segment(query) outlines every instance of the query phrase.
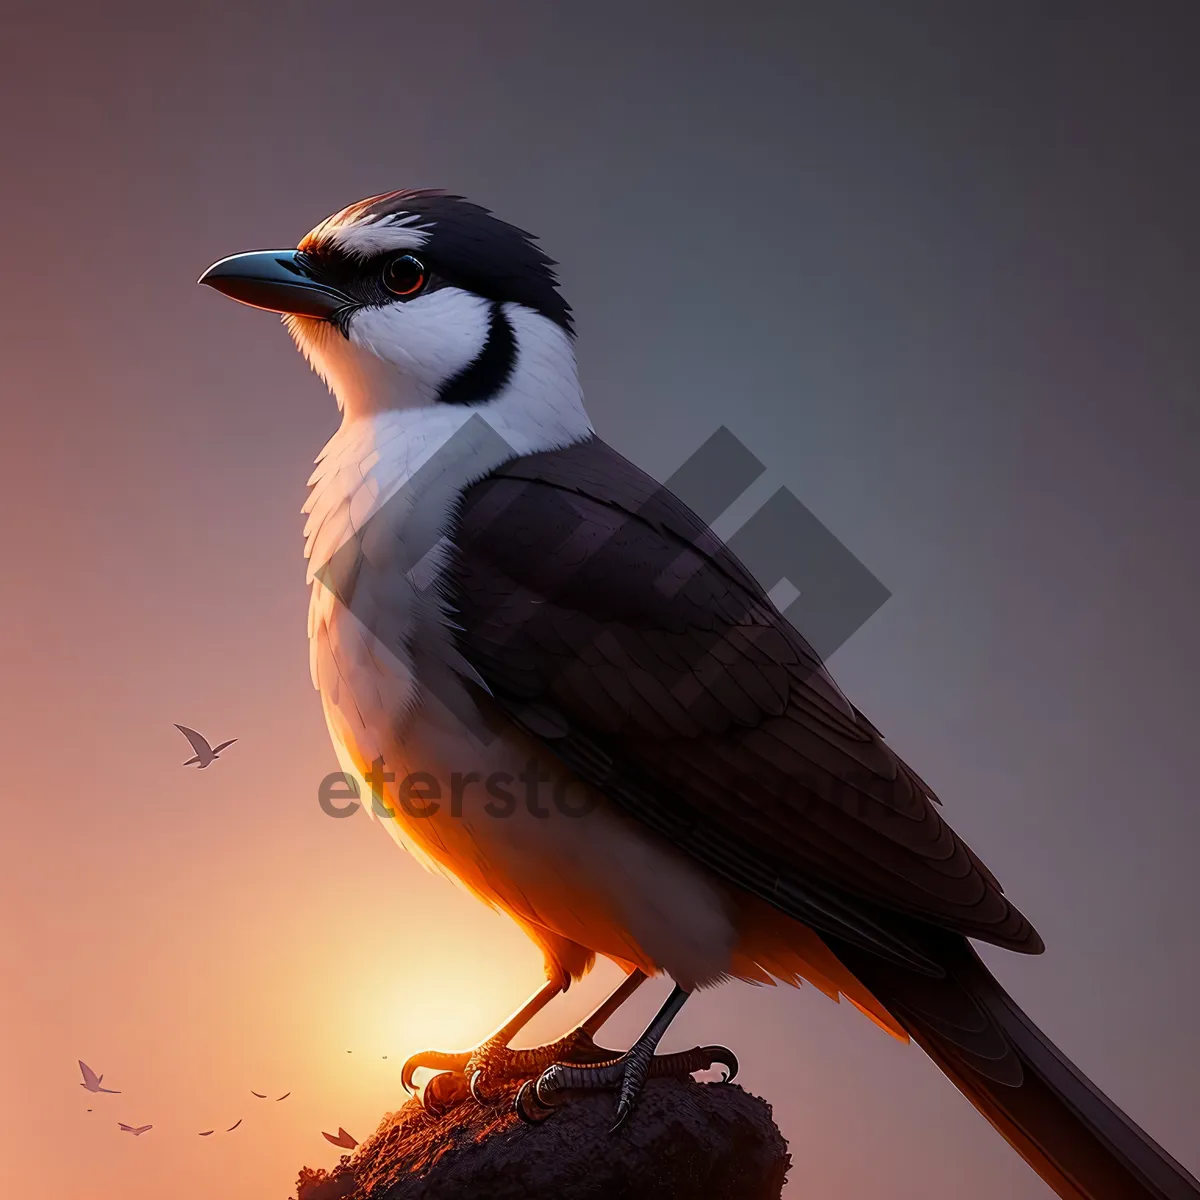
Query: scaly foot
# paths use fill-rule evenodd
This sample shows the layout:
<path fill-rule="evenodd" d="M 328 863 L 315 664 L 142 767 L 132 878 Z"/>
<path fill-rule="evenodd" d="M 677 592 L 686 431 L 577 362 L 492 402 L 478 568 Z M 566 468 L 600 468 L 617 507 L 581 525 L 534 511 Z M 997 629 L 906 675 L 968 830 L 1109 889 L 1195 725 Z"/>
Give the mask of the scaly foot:
<path fill-rule="evenodd" d="M 619 1127 L 630 1114 L 646 1080 L 655 1077 L 684 1077 L 722 1064 L 727 1072 L 722 1082 L 729 1082 L 737 1074 L 738 1062 L 731 1050 L 720 1046 L 708 1046 L 669 1055 L 655 1055 L 653 1042 L 642 1038 L 625 1054 L 613 1057 L 610 1061 L 585 1065 L 557 1062 L 545 1069 L 537 1079 L 528 1081 L 521 1086 L 514 1101 L 515 1112 L 524 1120 L 533 1123 L 543 1120 L 574 1093 L 611 1089 L 618 1092 L 617 1117 L 613 1130 Z"/>
<path fill-rule="evenodd" d="M 537 1077 L 554 1063 L 588 1065 L 613 1061 L 620 1053 L 598 1046 L 584 1029 L 577 1029 L 556 1042 L 528 1049 L 512 1049 L 493 1038 L 470 1052 L 425 1051 L 412 1055 L 402 1066 L 402 1084 L 406 1091 L 412 1091 L 416 1069 L 425 1068 L 440 1072 L 429 1081 L 421 1095 L 423 1106 L 436 1116 L 472 1095 L 481 1105 L 497 1100 L 519 1083 Z"/>

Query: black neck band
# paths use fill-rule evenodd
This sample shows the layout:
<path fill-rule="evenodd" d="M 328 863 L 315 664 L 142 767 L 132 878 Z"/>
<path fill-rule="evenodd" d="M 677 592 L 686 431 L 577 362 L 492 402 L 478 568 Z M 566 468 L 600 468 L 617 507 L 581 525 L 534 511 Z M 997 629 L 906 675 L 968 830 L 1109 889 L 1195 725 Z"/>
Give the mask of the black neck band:
<path fill-rule="evenodd" d="M 499 303 L 492 303 L 490 307 L 487 339 L 481 352 L 473 361 L 442 385 L 437 397 L 440 403 L 467 405 L 482 403 L 494 397 L 508 382 L 515 366 L 517 350 L 514 333 Z"/>

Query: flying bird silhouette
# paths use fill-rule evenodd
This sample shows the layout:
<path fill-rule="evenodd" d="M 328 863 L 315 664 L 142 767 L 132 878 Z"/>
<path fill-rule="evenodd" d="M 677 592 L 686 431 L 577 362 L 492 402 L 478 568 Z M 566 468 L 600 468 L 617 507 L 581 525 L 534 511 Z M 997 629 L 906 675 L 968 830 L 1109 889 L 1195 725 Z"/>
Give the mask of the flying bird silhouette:
<path fill-rule="evenodd" d="M 227 1132 L 230 1132 L 234 1130 L 242 1123 L 242 1119 L 239 1119 L 235 1124 L 227 1129 Z"/>
<path fill-rule="evenodd" d="M 149 1124 L 138 1127 L 134 1127 L 124 1123 L 118 1122 L 119 1129 L 132 1134 L 136 1137 L 152 1129 L 154 1127 Z"/>
<path fill-rule="evenodd" d="M 212 1135 L 216 1130 L 208 1130 L 210 1131 L 199 1132 L 198 1136 L 206 1137 Z"/>
<path fill-rule="evenodd" d="M 358 1145 L 357 1141 L 340 1126 L 336 1136 L 323 1131 L 322 1136 L 333 1145 L 352 1150 Z"/>
<path fill-rule="evenodd" d="M 77 1061 L 83 1076 L 83 1082 L 80 1086 L 93 1093 L 120 1094 L 118 1090 L 105 1088 L 101 1086 L 103 1075 L 98 1075 L 86 1064 L 81 1060 Z"/>
<path fill-rule="evenodd" d="M 290 1096 L 290 1091 L 277 1098 L 277 1102 L 284 1100 Z"/>
<path fill-rule="evenodd" d="M 195 753 L 193 757 L 185 761 L 182 765 L 198 764 L 199 769 L 203 769 L 208 766 L 219 757 L 220 752 L 236 742 L 238 738 L 230 739 L 212 748 L 208 742 L 200 733 L 178 724 L 174 725 L 187 739 Z"/>
<path fill-rule="evenodd" d="M 258 1098 L 266 1098 L 265 1094 L 261 1094 L 251 1090 L 252 1095 Z"/>

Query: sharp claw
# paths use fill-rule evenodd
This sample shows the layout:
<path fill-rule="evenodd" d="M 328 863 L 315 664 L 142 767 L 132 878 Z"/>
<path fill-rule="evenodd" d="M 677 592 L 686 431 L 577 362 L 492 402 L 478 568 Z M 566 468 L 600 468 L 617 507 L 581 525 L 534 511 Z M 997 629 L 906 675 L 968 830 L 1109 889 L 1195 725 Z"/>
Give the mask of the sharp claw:
<path fill-rule="evenodd" d="M 538 1124 L 545 1120 L 552 1112 L 552 1108 L 541 1103 L 536 1092 L 535 1081 L 529 1080 L 522 1084 L 514 1100 L 514 1110 L 519 1119 L 528 1124 Z"/>
<path fill-rule="evenodd" d="M 617 1132 L 624 1123 L 632 1111 L 633 1104 L 623 1099 L 618 1104 L 616 1121 L 609 1131 L 610 1134 Z"/>
<path fill-rule="evenodd" d="M 484 1075 L 482 1068 L 474 1070 L 468 1080 L 468 1089 L 475 1102 L 481 1106 L 487 1106 L 493 1098 L 481 1090 L 480 1083 Z"/>
<path fill-rule="evenodd" d="M 467 1098 L 468 1093 L 465 1079 L 457 1072 L 449 1071 L 434 1075 L 425 1086 L 420 1098 L 422 1106 L 430 1116 L 439 1117 Z"/>
<path fill-rule="evenodd" d="M 711 1066 L 719 1064 L 726 1068 L 726 1073 L 721 1082 L 725 1083 L 732 1082 L 739 1070 L 739 1062 L 735 1054 L 726 1047 L 719 1046 L 704 1047 L 704 1052 L 710 1056 L 712 1060 Z"/>
<path fill-rule="evenodd" d="M 439 1051 L 423 1051 L 409 1057 L 401 1067 L 401 1083 L 407 1094 L 415 1094 L 414 1078 L 416 1070 L 423 1067 L 434 1070 L 452 1070 L 461 1071 L 465 1068 L 469 1056 L 464 1053 L 450 1053 Z"/>

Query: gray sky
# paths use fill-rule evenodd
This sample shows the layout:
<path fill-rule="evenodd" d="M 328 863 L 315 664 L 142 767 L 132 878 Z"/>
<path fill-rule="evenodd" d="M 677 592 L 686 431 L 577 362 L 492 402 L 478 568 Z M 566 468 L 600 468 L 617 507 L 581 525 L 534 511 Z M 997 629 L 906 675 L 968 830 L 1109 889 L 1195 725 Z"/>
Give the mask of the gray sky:
<path fill-rule="evenodd" d="M 947 814 L 1046 938 L 1042 959 L 987 954 L 1005 984 L 1085 1071 L 1195 1172 L 1199 1064 L 1195 744 L 1200 572 L 1195 554 L 1200 176 L 1195 4 L 958 4 L 568 5 L 356 4 L 5 7 L 0 16 L 4 248 L 2 485 L 14 579 L 0 601 L 1 745 L 20 860 L 0 886 L 22 982 L 0 1002 L 21 1039 L 0 1099 L 22 1108 L 7 1163 L 57 1193 L 111 1178 L 112 1196 L 209 1195 L 213 1157 L 171 1148 L 161 1113 L 213 1127 L 246 1059 L 308 1075 L 312 1129 L 261 1131 L 220 1168 L 238 1196 L 289 1184 L 301 1161 L 324 1162 L 317 1127 L 363 1130 L 400 1096 L 395 1078 L 333 1075 L 320 1049 L 361 1035 L 366 1007 L 408 1003 L 404 972 L 440 955 L 420 994 L 503 976 L 495 1001 L 450 1036 L 482 1035 L 538 977 L 520 937 L 405 861 L 377 828 L 320 815 L 315 785 L 335 765 L 307 677 L 299 510 L 311 459 L 336 423 L 334 406 L 276 326 L 193 285 L 202 268 L 228 252 L 290 243 L 343 203 L 396 186 L 445 186 L 540 234 L 576 310 L 583 385 L 601 435 L 662 478 L 723 423 L 768 465 L 757 498 L 786 485 L 876 574 L 894 595 L 830 664 L 846 691 L 944 798 Z M 793 1195 L 1033 1200 L 1047 1191 L 925 1060 L 814 994 L 730 987 L 688 1006 L 674 1042 L 729 1042 L 743 1059 L 745 1084 L 771 1098 L 795 1159 Z M 38 1127 L 76 1129 L 74 1060 L 81 1056 L 161 1104 L 120 1118 L 155 1122 L 155 1134 L 116 1147 L 81 1123 L 78 1162 L 37 1149 Z M 161 783 L 186 754 L 171 721 L 241 741 L 199 782 Z M 192 1113 L 169 1087 L 182 1055 L 202 1067 L 207 1108 Z M 436 1004 L 396 1031 L 391 1056 L 435 1037 Z M 346 964 L 333 995 L 312 964 L 334 953 Z M 69 981 L 99 970 L 98 996 L 72 992 Z M 367 1024 L 382 1056 L 387 1022 L 373 1015 Z"/>

